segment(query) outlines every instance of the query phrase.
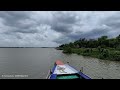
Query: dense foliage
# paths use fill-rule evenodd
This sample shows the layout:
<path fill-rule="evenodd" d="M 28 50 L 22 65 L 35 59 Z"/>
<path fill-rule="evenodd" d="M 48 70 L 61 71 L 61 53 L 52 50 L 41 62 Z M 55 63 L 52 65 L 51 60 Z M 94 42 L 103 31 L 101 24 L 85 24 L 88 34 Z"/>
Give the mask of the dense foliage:
<path fill-rule="evenodd" d="M 68 54 L 75 53 L 86 56 L 90 56 L 102 59 L 115 60 L 120 60 L 120 35 L 115 38 L 109 38 L 109 40 L 107 36 L 103 36 L 97 39 L 90 39 L 88 40 L 84 38 L 80 38 L 80 39 L 72 43 L 71 41 L 69 44 L 64 44 L 59 46 L 59 49 L 62 49 L 64 53 L 70 53 Z"/>

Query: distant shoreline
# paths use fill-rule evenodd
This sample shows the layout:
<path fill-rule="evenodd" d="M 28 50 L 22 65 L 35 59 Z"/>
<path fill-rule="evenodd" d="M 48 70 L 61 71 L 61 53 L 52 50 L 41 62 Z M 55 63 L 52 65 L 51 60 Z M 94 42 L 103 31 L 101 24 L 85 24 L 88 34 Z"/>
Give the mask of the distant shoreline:
<path fill-rule="evenodd" d="M 1 48 L 57 48 L 55 47 L 0 47 Z"/>

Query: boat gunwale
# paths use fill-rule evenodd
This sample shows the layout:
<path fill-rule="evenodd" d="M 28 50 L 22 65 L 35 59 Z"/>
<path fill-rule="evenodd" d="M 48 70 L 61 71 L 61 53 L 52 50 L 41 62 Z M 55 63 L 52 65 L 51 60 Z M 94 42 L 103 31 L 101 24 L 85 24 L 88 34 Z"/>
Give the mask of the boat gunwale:
<path fill-rule="evenodd" d="M 68 65 L 74 69 L 78 71 L 78 73 L 73 73 L 75 74 L 79 74 L 82 78 L 87 79 L 92 79 L 86 75 L 80 71 L 79 71 L 74 67 L 68 64 L 66 65 Z M 57 65 L 58 64 L 54 63 L 54 67 L 52 69 L 52 73 L 50 73 L 49 78 L 50 79 L 56 79 L 57 74 L 53 74 Z M 62 75 L 62 74 L 61 73 L 61 75 Z M 65 75 L 65 74 L 64 73 L 64 75 Z M 51 78 L 51 76 L 52 76 L 52 77 Z"/>

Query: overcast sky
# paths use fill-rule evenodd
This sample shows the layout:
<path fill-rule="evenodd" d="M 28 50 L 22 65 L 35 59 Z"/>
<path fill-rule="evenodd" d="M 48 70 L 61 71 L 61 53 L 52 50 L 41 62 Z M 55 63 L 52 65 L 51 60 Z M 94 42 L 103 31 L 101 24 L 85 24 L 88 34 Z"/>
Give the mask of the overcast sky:
<path fill-rule="evenodd" d="M 110 37 L 115 37 L 119 35 L 120 33 L 120 12 L 116 11 L 63 11 L 65 12 L 59 11 L 0 11 L 0 47 L 23 47 L 21 46 L 28 47 L 54 47 L 64 43 L 66 43 L 77 40 L 80 38 L 97 38 L 103 35 L 106 35 Z"/>

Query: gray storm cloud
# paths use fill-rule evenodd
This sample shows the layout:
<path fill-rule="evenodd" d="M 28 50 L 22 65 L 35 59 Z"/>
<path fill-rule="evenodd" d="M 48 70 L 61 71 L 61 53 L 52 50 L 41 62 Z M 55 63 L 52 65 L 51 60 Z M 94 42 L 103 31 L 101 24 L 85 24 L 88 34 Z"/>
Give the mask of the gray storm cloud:
<path fill-rule="evenodd" d="M 86 39 L 93 38 L 97 38 L 103 35 L 106 35 L 110 37 L 114 37 L 120 34 L 120 12 L 118 11 L 0 11 L 0 47 L 13 47 L 17 46 L 36 47 L 44 47 L 42 46 L 50 47 L 54 47 L 64 43 L 68 43 L 69 42 L 74 41 L 80 38 L 88 38 Z"/>

